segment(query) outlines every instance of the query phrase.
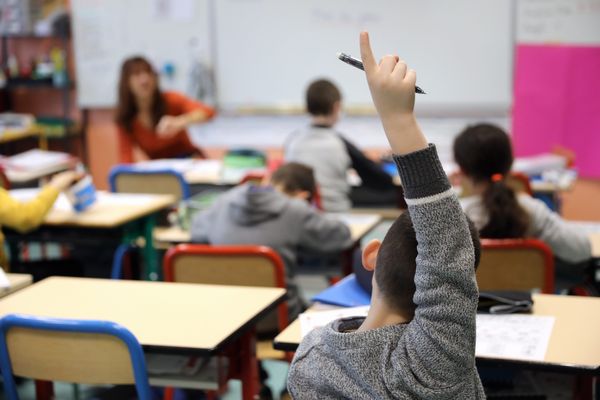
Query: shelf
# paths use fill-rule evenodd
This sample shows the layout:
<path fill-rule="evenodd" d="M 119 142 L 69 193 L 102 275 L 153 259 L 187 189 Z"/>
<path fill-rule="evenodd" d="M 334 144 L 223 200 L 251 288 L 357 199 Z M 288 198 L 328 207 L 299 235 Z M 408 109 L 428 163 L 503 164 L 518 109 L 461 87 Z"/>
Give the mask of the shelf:
<path fill-rule="evenodd" d="M 4 86 L 0 88 L 4 90 L 18 88 L 48 88 L 60 90 L 69 89 L 75 88 L 75 82 L 71 81 L 67 82 L 66 86 L 55 86 L 51 79 L 42 79 L 38 80 L 30 79 L 21 79 L 15 80 L 9 79 Z"/>
<path fill-rule="evenodd" d="M 49 35 L 37 35 L 33 33 L 0 33 L 0 38 L 5 39 L 58 39 L 62 40 L 66 39 L 70 39 L 72 37 L 69 35 L 57 35 L 53 34 Z"/>

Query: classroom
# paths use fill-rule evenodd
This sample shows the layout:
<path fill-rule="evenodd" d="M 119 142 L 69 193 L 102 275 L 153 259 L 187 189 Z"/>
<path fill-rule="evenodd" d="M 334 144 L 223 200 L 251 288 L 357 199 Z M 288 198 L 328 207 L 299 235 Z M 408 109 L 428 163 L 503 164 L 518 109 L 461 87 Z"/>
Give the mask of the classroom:
<path fill-rule="evenodd" d="M 0 400 L 391 399 L 495 399 L 600 400 L 600 0 L 411 1 L 371 0 L 0 0 Z"/>

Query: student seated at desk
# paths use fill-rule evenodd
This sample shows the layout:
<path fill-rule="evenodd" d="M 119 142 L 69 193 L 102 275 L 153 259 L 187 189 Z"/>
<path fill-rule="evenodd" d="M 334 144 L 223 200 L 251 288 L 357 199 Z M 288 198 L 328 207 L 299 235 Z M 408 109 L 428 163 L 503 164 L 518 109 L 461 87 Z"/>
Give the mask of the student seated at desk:
<path fill-rule="evenodd" d="M 46 215 L 52 207 L 58 196 L 61 191 L 65 190 L 75 182 L 82 174 L 72 171 L 67 171 L 55 175 L 47 185 L 45 185 L 35 198 L 27 202 L 19 202 L 12 198 L 9 192 L 0 187 L 0 225 L 6 226 L 20 232 L 24 232 L 35 229 L 42 223 Z M 0 267 L 6 266 L 6 256 L 3 250 L 4 238 L 0 231 Z"/>
<path fill-rule="evenodd" d="M 232 189 L 220 197 L 208 210 L 201 212 L 193 218 L 191 230 L 192 241 L 221 245 L 246 244 L 266 245 L 277 251 L 281 256 L 285 264 L 288 289 L 288 306 L 291 319 L 295 318 L 304 306 L 295 281 L 295 274 L 298 248 L 323 252 L 332 252 L 342 250 L 351 246 L 351 234 L 349 228 L 342 222 L 326 216 L 312 207 L 310 203 L 315 192 L 315 183 L 312 168 L 296 163 L 287 163 L 274 172 L 269 181 L 259 186 L 250 184 L 242 185 Z"/>
<path fill-rule="evenodd" d="M 204 152 L 192 143 L 185 128 L 191 124 L 208 120 L 215 116 L 215 111 L 210 107 L 175 92 L 161 92 L 158 83 L 158 77 L 150 62 L 141 57 L 133 57 L 126 60 L 122 65 L 119 85 L 118 102 L 116 113 L 120 151 L 120 161 L 126 163 L 134 162 L 133 151 L 134 145 L 140 148 L 148 158 L 152 159 L 186 157 L 205 157 Z"/>
<path fill-rule="evenodd" d="M 552 211 L 540 200 L 536 199 L 525 193 L 515 193 L 506 182 L 506 177 L 510 172 L 513 161 L 512 145 L 508 136 L 500 127 L 487 124 L 478 124 L 467 128 L 455 139 L 453 149 L 455 161 L 460 168 L 460 177 L 462 185 L 470 195 L 461 199 L 461 206 L 480 231 L 481 236 L 487 238 L 511 238 L 532 237 L 540 239 L 548 244 L 557 258 L 563 262 L 573 264 L 585 262 L 591 258 L 591 244 L 586 234 L 571 226 Z M 557 276 L 561 282 L 561 275 L 566 275 L 564 279 L 571 280 L 576 277 L 569 278 L 569 267 L 563 263 L 557 263 Z M 582 273 L 581 268 L 572 268 L 572 272 Z"/>
<path fill-rule="evenodd" d="M 302 163 L 314 169 L 321 196 L 323 207 L 326 211 L 346 211 L 351 208 L 350 193 L 350 185 L 347 179 L 347 173 L 350 168 L 354 168 L 360 177 L 364 185 L 375 190 L 390 190 L 394 189 L 393 179 L 378 165 L 368 158 L 354 145 L 337 132 L 334 127 L 340 118 L 341 108 L 341 95 L 339 89 L 331 82 L 327 80 L 317 80 L 310 84 L 306 93 L 306 107 L 312 119 L 311 126 L 293 133 L 285 146 L 285 160 Z"/>
<path fill-rule="evenodd" d="M 485 395 L 475 365 L 475 328 L 478 293 L 475 277 L 479 245 L 477 232 L 468 222 L 443 170 L 434 145 L 428 144 L 417 123 L 414 114 L 416 74 L 394 56 L 385 56 L 378 66 L 372 54 L 367 33 L 361 33 L 361 54 L 372 96 L 393 152 L 403 184 L 408 210 L 395 221 L 382 242 L 372 241 L 363 252 L 363 265 L 374 272 L 371 305 L 367 317 L 341 319 L 310 332 L 300 344 L 289 372 L 288 389 L 294 399 L 482 399 Z"/>

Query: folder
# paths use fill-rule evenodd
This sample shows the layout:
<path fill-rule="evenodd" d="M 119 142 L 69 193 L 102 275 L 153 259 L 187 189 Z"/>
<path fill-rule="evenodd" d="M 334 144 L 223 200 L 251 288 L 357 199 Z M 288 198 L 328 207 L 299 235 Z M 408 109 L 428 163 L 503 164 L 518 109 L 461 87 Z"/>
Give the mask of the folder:
<path fill-rule="evenodd" d="M 370 305 L 370 296 L 359 284 L 354 274 L 351 274 L 332 286 L 312 298 L 313 301 L 328 304 L 346 307 L 352 307 Z"/>

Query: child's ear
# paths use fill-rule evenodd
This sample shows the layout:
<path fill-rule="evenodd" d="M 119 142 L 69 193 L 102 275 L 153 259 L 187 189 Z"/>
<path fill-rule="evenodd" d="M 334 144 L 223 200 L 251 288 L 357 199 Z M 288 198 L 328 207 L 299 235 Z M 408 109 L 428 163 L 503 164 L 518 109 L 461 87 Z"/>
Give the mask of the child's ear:
<path fill-rule="evenodd" d="M 364 268 L 369 271 L 374 271 L 376 267 L 376 262 L 379 249 L 380 249 L 381 243 L 378 239 L 373 239 L 367 244 L 363 250 L 362 255 L 362 263 Z"/>

